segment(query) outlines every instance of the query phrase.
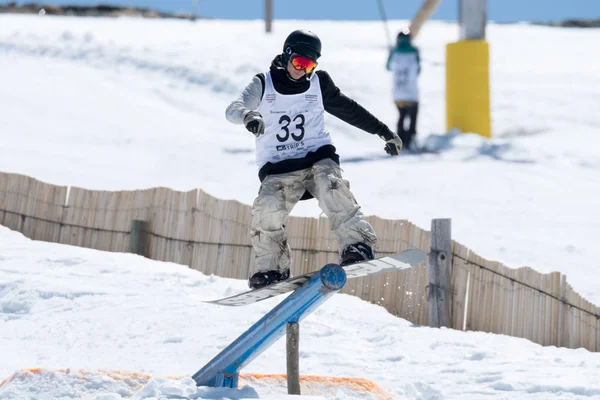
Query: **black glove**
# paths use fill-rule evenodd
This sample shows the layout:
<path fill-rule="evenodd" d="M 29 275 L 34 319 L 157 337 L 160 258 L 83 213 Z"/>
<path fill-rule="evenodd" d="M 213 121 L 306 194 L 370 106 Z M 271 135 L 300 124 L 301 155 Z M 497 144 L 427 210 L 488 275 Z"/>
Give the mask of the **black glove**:
<path fill-rule="evenodd" d="M 402 149 L 402 142 L 398 135 L 387 128 L 386 130 L 379 134 L 382 140 L 386 141 L 386 146 L 385 144 L 384 150 L 390 155 L 395 156 L 399 155 Z"/>
<path fill-rule="evenodd" d="M 247 130 L 254 134 L 257 137 L 264 133 L 264 121 L 260 113 L 255 111 L 249 111 L 245 116 L 243 121 Z"/>

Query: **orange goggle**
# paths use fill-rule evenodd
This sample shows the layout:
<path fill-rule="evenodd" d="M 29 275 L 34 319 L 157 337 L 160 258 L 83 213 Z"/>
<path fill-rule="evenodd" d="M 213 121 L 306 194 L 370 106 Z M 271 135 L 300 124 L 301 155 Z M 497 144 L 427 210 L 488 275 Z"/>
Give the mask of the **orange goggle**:
<path fill-rule="evenodd" d="M 296 70 L 304 70 L 308 75 L 317 67 L 317 62 L 306 57 L 293 54 L 290 59 L 293 66 Z"/>

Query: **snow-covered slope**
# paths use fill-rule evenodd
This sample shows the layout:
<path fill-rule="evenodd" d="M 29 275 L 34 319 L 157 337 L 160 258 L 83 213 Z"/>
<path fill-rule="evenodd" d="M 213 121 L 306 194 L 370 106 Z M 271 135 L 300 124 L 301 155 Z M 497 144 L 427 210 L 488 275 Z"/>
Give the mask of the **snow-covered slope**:
<path fill-rule="evenodd" d="M 253 164 L 253 135 L 225 121 L 224 109 L 257 72 L 265 71 L 289 31 L 301 27 L 312 29 L 322 37 L 324 51 L 319 67 L 329 71 L 340 88 L 391 126 L 395 126 L 397 113 L 391 101 L 390 75 L 383 69 L 387 57 L 383 32 L 378 22 L 276 21 L 273 35 L 264 35 L 261 21 L 168 21 L 162 20 L 70 18 L 0 15 L 0 77 L 1 136 L 0 165 L 1 171 L 22 173 L 55 184 L 114 190 L 165 186 L 181 190 L 199 187 L 216 196 L 252 203 L 259 184 Z M 453 237 L 486 258 L 501 261 L 512 267 L 530 266 L 542 272 L 561 270 L 580 293 L 598 305 L 600 274 L 592 254 L 600 233 L 600 213 L 596 212 L 600 190 L 600 113 L 598 53 L 592 51 L 600 39 L 600 29 L 566 29 L 521 25 L 490 25 L 488 31 L 491 48 L 492 111 L 494 138 L 491 142 L 467 134 L 450 141 L 441 156 L 389 158 L 383 153 L 381 141 L 332 117 L 327 120 L 352 188 L 365 213 L 386 218 L 406 218 L 427 229 L 435 216 L 453 218 Z M 419 140 L 444 132 L 444 44 L 457 39 L 458 29 L 455 23 L 428 22 L 416 42 L 422 50 L 423 68 L 420 81 L 422 96 L 418 128 Z M 292 215 L 317 216 L 319 211 L 315 201 L 300 203 Z M 407 22 L 391 21 L 392 32 Z"/>
<path fill-rule="evenodd" d="M 71 369 L 71 374 L 45 372 L 37 375 L 22 374 L 0 389 L 0 398 L 19 399 L 92 398 L 97 399 L 148 398 L 221 398 L 218 391 L 196 390 L 190 377 L 282 299 L 275 298 L 246 307 L 228 308 L 201 302 L 245 290 L 245 282 L 205 275 L 184 266 L 148 260 L 134 255 L 102 252 L 50 243 L 32 241 L 0 226 L 0 380 L 23 368 Z M 337 294 L 301 323 L 300 366 L 302 374 L 367 378 L 398 399 L 588 399 L 600 396 L 600 353 L 540 346 L 526 340 L 499 335 L 415 326 L 353 296 Z M 285 340 L 280 340 L 248 366 L 243 372 L 264 373 L 285 373 Z M 282 399 L 286 389 L 254 384 L 244 389 L 226 392 L 223 398 L 255 398 Z M 143 375 L 120 381 L 118 371 L 104 372 L 99 369 L 137 372 Z M 336 399 L 353 399 L 340 393 Z M 154 376 L 149 382 L 145 374 Z M 35 398 L 39 391 L 46 394 Z M 99 397 L 108 393 L 114 397 Z"/>

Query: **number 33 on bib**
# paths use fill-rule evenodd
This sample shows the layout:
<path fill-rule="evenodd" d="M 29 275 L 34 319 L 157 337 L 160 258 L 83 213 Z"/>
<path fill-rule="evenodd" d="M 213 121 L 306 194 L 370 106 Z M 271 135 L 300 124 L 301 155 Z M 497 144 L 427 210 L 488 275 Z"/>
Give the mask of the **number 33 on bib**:
<path fill-rule="evenodd" d="M 266 73 L 265 78 L 265 90 L 263 98 L 257 110 L 263 117 L 265 124 L 265 133 L 256 138 L 256 162 L 259 168 L 269 162 L 275 163 L 285 159 L 305 157 L 308 152 L 314 151 L 325 145 L 332 144 L 330 133 L 325 129 L 324 116 L 324 108 L 319 79 L 316 75 L 310 80 L 310 87 L 306 92 L 290 95 L 281 95 L 274 89 L 271 73 Z"/>

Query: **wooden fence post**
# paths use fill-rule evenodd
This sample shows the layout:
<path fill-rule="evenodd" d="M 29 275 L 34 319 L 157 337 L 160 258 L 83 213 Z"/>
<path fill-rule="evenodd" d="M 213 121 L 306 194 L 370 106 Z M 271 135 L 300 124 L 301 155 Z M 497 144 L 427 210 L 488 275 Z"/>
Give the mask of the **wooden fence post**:
<path fill-rule="evenodd" d="M 301 395 L 299 375 L 299 323 L 295 322 L 288 322 L 286 330 L 286 349 L 287 371 L 287 376 L 288 394 L 293 395 Z"/>
<path fill-rule="evenodd" d="M 567 301 L 566 295 L 567 287 L 566 275 L 561 274 L 560 287 L 560 300 L 561 302 L 559 306 L 558 335 L 558 340 L 557 347 L 569 347 L 569 343 L 567 338 L 569 337 L 568 327 L 569 315 L 569 307 Z"/>
<path fill-rule="evenodd" d="M 130 241 L 130 251 L 131 253 L 140 255 L 149 258 L 148 231 L 148 222 L 140 220 L 132 220 L 131 224 Z"/>
<path fill-rule="evenodd" d="M 451 219 L 432 219 L 431 238 L 431 245 L 429 257 L 429 289 L 428 293 L 429 327 L 452 327 L 452 295 L 451 290 L 452 272 Z"/>
<path fill-rule="evenodd" d="M 600 318 L 597 317 L 596 320 L 596 352 L 600 352 Z"/>

